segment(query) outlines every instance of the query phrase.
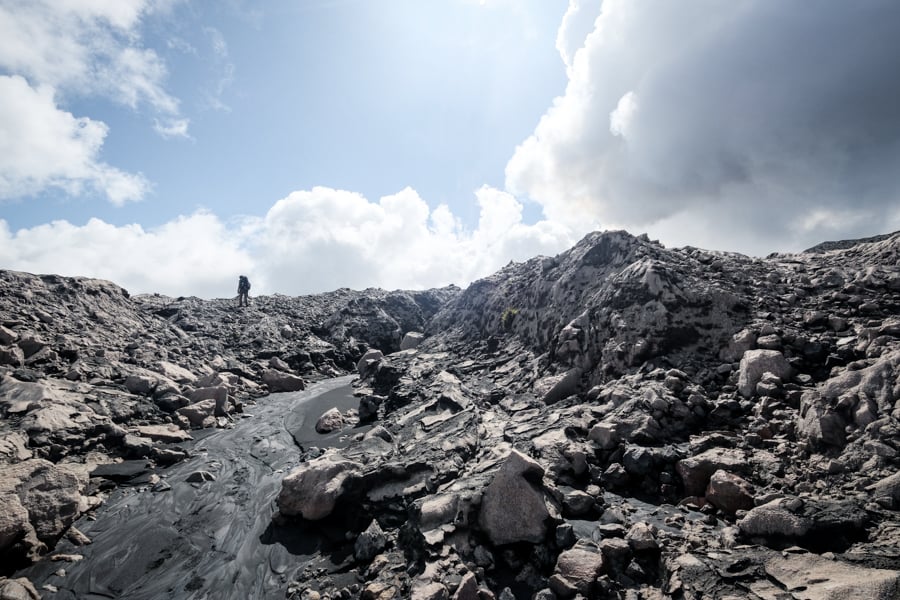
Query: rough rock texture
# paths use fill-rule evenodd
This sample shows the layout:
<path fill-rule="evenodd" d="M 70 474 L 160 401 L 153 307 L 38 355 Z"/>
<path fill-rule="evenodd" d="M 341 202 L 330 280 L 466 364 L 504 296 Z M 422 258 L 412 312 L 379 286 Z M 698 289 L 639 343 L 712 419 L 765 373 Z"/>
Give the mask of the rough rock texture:
<path fill-rule="evenodd" d="M 227 416 L 204 417 L 203 423 L 228 427 L 239 406 L 268 391 L 262 375 L 269 370 L 305 378 L 355 371 L 361 429 L 343 428 L 337 450 L 303 447 L 299 466 L 283 480 L 271 539 L 285 539 L 288 598 L 523 598 L 584 597 L 629 599 L 893 597 L 900 563 L 900 266 L 900 234 L 820 247 L 814 252 L 755 258 L 688 247 L 674 249 L 622 232 L 591 233 L 566 253 L 511 264 L 464 289 L 413 293 L 344 290 L 306 299 L 263 298 L 244 312 L 216 301 L 128 298 L 111 284 L 94 283 L 104 322 L 88 321 L 92 307 L 79 292 L 54 303 L 39 299 L 74 285 L 71 280 L 20 275 L 0 298 L 11 314 L 0 321 L 3 379 L 0 459 L 15 463 L 33 458 L 81 463 L 95 448 L 106 456 L 142 452 L 133 427 L 154 424 L 190 425 L 179 414 L 196 388 L 223 385 L 229 390 Z M 16 533 L 22 513 L 11 511 L 5 529 Z M 151 340 L 137 344 L 124 332 L 153 332 Z M 294 546 L 296 538 L 321 540 L 316 550 Z M 424 332 L 416 346 L 401 342 L 409 331 Z M 163 361 L 188 370 L 197 380 L 162 365 Z"/>
<path fill-rule="evenodd" d="M 545 500 L 541 480 L 545 471 L 540 464 L 517 451 L 513 451 L 505 460 L 491 482 L 485 490 L 479 517 L 481 527 L 494 544 L 501 545 L 516 542 L 541 542 L 546 534 L 547 521 L 552 513 Z"/>
<path fill-rule="evenodd" d="M 330 454 L 309 462 L 293 471 L 284 478 L 282 489 L 276 500 L 280 513 L 288 516 L 297 515 L 309 520 L 318 520 L 330 515 L 339 499 L 345 492 L 347 486 L 360 476 L 360 464 L 346 460 L 335 454 Z"/>

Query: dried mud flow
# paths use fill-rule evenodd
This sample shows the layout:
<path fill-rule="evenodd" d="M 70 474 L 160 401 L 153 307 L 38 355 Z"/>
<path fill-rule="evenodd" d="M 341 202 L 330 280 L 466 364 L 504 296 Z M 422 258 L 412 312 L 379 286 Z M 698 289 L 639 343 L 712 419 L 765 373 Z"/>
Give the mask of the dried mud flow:
<path fill-rule="evenodd" d="M 95 598 L 285 598 L 289 600 L 746 600 L 895 600 L 900 597 L 900 232 L 865 239 L 827 242 L 803 252 L 756 258 L 689 247 L 670 249 L 646 237 L 615 231 L 590 233 L 568 251 L 509 265 L 467 287 L 421 291 L 341 290 L 306 297 L 255 297 L 246 309 L 226 300 L 132 296 L 112 282 L 0 271 L 0 600 Z"/>
<path fill-rule="evenodd" d="M 305 391 L 272 395 L 259 400 L 231 429 L 215 430 L 189 447 L 193 457 L 160 472 L 169 490 L 154 492 L 148 484 L 119 489 L 91 518 L 78 521 L 74 525 L 94 542 L 81 548 L 64 541 L 57 548 L 58 554 L 84 557 L 76 561 L 42 561 L 18 575 L 29 577 L 37 587 L 54 586 L 56 594 L 43 589 L 43 598 L 75 599 L 128 598 L 207 598 L 236 599 L 283 597 L 292 572 L 320 551 L 322 540 L 311 534 L 298 534 L 273 525 L 274 502 L 284 470 L 296 464 L 300 452 L 294 441 L 312 440 L 321 445 L 341 442 L 337 434 L 329 438 L 315 434 L 305 415 L 312 415 L 312 425 L 324 408 L 355 403 L 347 376 L 317 383 Z M 209 473 L 214 479 L 190 482 L 192 473 Z M 65 577 L 55 573 L 64 568 Z"/>

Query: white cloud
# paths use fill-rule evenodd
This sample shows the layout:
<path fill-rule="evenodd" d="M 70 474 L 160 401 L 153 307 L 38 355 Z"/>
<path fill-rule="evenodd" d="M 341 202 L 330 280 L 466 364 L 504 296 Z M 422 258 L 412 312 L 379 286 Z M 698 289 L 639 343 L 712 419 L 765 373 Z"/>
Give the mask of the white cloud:
<path fill-rule="evenodd" d="M 0 76 L 0 200 L 35 193 L 43 189 L 54 187 L 76 195 L 86 187 L 101 191 L 116 205 L 141 198 L 149 186 L 142 176 L 123 172 L 99 160 L 98 155 L 107 132 L 106 124 L 85 117 L 77 118 L 70 113 L 57 108 L 52 87 L 44 86 L 34 89 L 20 76 Z"/>
<path fill-rule="evenodd" d="M 146 107 L 156 115 L 156 131 L 165 137 L 187 137 L 188 120 L 180 115 L 178 100 L 165 91 L 166 67 L 155 51 L 140 46 L 139 24 L 148 13 L 167 9 L 172 0 L 4 0 L 0 5 L 0 70 L 8 73 L 3 76 L 4 97 L 0 98 L 6 109 L 0 117 L 0 125 L 8 135 L 2 142 L 5 151 L 0 155 L 0 198 L 25 197 L 52 187 L 77 195 L 87 188 L 100 190 L 115 204 L 140 199 L 149 187 L 141 174 L 124 173 L 98 159 L 108 128 L 103 122 L 86 117 L 77 118 L 64 108 L 67 98 L 100 96 L 137 110 Z"/>
<path fill-rule="evenodd" d="M 232 281 L 243 270 L 251 271 L 252 261 L 220 220 L 212 214 L 202 212 L 186 217 L 180 217 L 157 229 L 147 230 L 138 225 L 115 226 L 93 218 L 81 227 L 62 220 L 12 233 L 5 222 L 0 219 L 0 262 L 8 268 L 36 273 L 51 273 L 72 276 L 87 276 L 111 280 L 132 292 L 162 292 L 172 295 L 231 296 Z"/>
<path fill-rule="evenodd" d="M 172 138 L 189 138 L 188 129 L 190 120 L 185 118 L 180 119 L 174 119 L 163 122 L 156 120 L 154 123 L 154 130 L 162 137 L 167 139 Z"/>
<path fill-rule="evenodd" d="M 507 190 L 540 202 L 546 218 L 578 230 L 624 226 L 638 233 L 646 230 L 668 242 L 683 241 L 687 229 L 698 235 L 686 243 L 756 253 L 801 248 L 831 236 L 864 235 L 897 226 L 895 205 L 900 194 L 900 103 L 900 82 L 895 75 L 900 68 L 899 4 L 885 0 L 863 3 L 828 2 L 813 9 L 803 2 L 699 1 L 687 3 L 662 3 L 628 0 L 604 0 L 592 30 L 579 49 L 573 22 L 591 22 L 580 2 L 571 0 L 556 43 L 568 67 L 569 85 L 540 121 L 532 135 L 520 145 L 506 167 Z"/>
<path fill-rule="evenodd" d="M 539 254 L 554 255 L 576 242 L 567 228 L 545 222 L 530 225 L 522 224 L 522 207 L 510 194 L 484 186 L 475 193 L 481 210 L 478 228 L 467 232 L 444 204 L 432 210 L 410 187 L 374 202 L 356 193 L 319 187 L 293 193 L 274 204 L 264 217 L 249 217 L 226 224 L 208 211 L 180 218 L 150 231 L 136 225 L 117 227 L 94 218 L 82 227 L 61 221 L 13 232 L 0 220 L 0 264 L 7 268 L 32 272 L 101 277 L 115 282 L 134 293 L 150 292 L 207 297 L 231 297 L 237 274 L 246 273 L 252 280 L 254 293 L 306 294 L 344 288 L 422 289 L 455 283 L 461 285 L 494 272 L 511 260 L 524 260 Z"/>

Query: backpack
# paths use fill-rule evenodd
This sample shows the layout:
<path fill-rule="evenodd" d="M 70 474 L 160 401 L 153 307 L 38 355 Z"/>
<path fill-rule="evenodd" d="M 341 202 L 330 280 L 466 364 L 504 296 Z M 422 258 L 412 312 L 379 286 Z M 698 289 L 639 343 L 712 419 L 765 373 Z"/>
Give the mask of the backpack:
<path fill-rule="evenodd" d="M 252 286 L 246 276 L 239 276 L 239 292 L 248 292 Z"/>

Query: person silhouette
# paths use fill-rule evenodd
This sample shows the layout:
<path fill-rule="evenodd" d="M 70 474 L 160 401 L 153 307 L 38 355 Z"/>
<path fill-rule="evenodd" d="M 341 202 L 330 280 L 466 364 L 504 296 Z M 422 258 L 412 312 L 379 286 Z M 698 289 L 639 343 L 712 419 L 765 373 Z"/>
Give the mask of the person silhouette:
<path fill-rule="evenodd" d="M 249 292 L 251 285 L 248 278 L 244 275 L 240 275 L 239 278 L 238 290 L 238 294 L 239 306 L 249 306 Z"/>

